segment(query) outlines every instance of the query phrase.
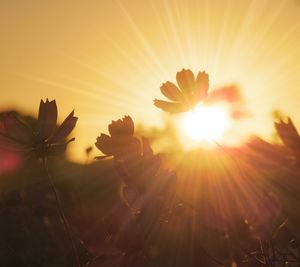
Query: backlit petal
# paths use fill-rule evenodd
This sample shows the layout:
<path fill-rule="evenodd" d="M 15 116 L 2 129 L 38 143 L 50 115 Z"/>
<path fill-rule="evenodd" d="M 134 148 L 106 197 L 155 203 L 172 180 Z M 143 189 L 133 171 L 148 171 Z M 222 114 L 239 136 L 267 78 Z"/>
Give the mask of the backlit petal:
<path fill-rule="evenodd" d="M 203 100 L 207 97 L 209 85 L 209 78 L 208 74 L 204 71 L 203 72 L 199 72 L 196 79 L 196 84 L 194 93 L 194 97 L 199 101 Z"/>
<path fill-rule="evenodd" d="M 117 156 L 131 160 L 136 158 L 140 156 L 142 151 L 142 148 L 140 140 L 134 137 L 130 137 L 130 138 L 116 140 L 119 148 L 117 153 L 120 154 Z"/>
<path fill-rule="evenodd" d="M 179 102 L 171 102 L 160 100 L 155 99 L 154 101 L 154 105 L 159 108 L 167 112 L 172 113 L 178 113 L 187 111 L 189 108 L 185 103 Z"/>
<path fill-rule="evenodd" d="M 59 128 L 57 130 L 53 136 L 49 141 L 53 143 L 58 142 L 65 139 L 72 131 L 74 128 L 77 122 L 78 118 L 76 117 L 74 117 L 74 111 L 72 111 L 63 122 Z"/>
<path fill-rule="evenodd" d="M 134 133 L 134 123 L 131 117 L 127 115 L 126 117 L 125 115 L 123 119 L 124 129 L 127 135 L 133 135 Z"/>
<path fill-rule="evenodd" d="M 111 137 L 107 135 L 102 133 L 99 138 L 98 136 L 97 139 L 95 143 L 95 146 L 104 154 L 109 155 L 113 155 L 113 151 Z"/>
<path fill-rule="evenodd" d="M 43 130 L 44 124 L 44 123 L 46 115 L 46 103 L 42 100 L 40 100 L 39 110 L 38 119 L 38 123 L 40 131 L 41 131 L 42 128 Z"/>
<path fill-rule="evenodd" d="M 109 128 L 109 132 L 111 136 L 120 135 L 125 135 L 132 136 L 134 132 L 134 123 L 131 117 L 129 116 L 125 116 L 122 120 L 120 119 L 116 121 L 112 121 L 108 128 Z"/>
<path fill-rule="evenodd" d="M 183 94 L 188 96 L 191 95 L 194 90 L 195 86 L 195 77 L 192 71 L 183 69 L 183 70 L 177 73 L 176 78 L 178 84 Z"/>
<path fill-rule="evenodd" d="M 133 160 L 137 157 L 141 155 L 141 145 L 140 140 L 132 136 L 124 135 L 117 135 L 119 136 L 115 136 L 111 137 L 110 142 L 110 154 L 117 158 L 122 159 L 133 159 Z"/>
<path fill-rule="evenodd" d="M 55 129 L 57 121 L 57 107 L 56 102 L 55 100 L 51 101 L 50 102 L 47 98 L 46 103 L 42 104 L 44 103 L 41 100 L 40 108 L 39 112 L 41 112 L 41 114 L 39 114 L 39 126 L 40 124 L 39 134 L 42 139 L 48 139 L 53 133 Z"/>
<path fill-rule="evenodd" d="M 163 95 L 164 95 L 169 99 L 173 101 L 183 101 L 184 98 L 183 97 L 182 93 L 176 85 L 168 81 L 165 84 L 164 82 L 160 88 L 160 89 Z"/>

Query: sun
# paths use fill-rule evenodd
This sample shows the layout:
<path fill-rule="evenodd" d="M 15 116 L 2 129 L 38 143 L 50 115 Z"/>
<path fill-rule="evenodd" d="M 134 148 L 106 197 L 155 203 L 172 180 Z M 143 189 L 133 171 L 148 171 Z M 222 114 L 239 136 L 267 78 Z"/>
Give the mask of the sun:
<path fill-rule="evenodd" d="M 207 141 L 211 142 L 220 140 L 224 132 L 227 128 L 229 126 L 230 120 L 228 112 L 225 108 L 221 107 L 213 106 L 207 106 L 199 105 L 194 110 L 187 113 L 183 116 L 183 129 L 186 134 L 194 141 Z"/>

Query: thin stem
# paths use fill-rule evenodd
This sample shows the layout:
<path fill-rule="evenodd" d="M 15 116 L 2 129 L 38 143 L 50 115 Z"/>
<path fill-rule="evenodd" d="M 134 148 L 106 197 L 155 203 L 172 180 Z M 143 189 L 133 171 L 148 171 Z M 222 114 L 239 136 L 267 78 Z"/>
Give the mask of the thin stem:
<path fill-rule="evenodd" d="M 51 176 L 48 169 L 47 162 L 45 157 L 42 158 L 43 166 L 43 167 L 47 176 L 50 187 L 55 197 L 56 202 L 57 206 L 57 210 L 59 214 L 60 219 L 64 227 L 64 229 L 67 235 L 70 240 L 71 245 L 74 258 L 76 263 L 74 264 L 78 266 L 78 267 L 82 266 L 80 264 L 79 258 L 74 240 L 72 231 L 69 223 L 64 213 L 60 199 L 58 193 L 54 184 Z"/>

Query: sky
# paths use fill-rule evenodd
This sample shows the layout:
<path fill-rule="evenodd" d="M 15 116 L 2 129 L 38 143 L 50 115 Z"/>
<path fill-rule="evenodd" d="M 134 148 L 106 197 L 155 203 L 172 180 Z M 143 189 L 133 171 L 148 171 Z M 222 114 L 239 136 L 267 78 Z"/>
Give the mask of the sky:
<path fill-rule="evenodd" d="M 159 88 L 163 82 L 168 80 L 174 82 L 176 73 L 183 68 L 190 69 L 196 72 L 203 70 L 209 73 L 211 90 L 220 86 L 234 84 L 239 86 L 244 96 L 250 117 L 233 125 L 232 138 L 257 134 L 267 138 L 273 133 L 272 110 L 277 109 L 292 117 L 296 125 L 300 125 L 300 78 L 300 1 L 294 0 L 145 0 L 99 0 L 95 1 L 43 0 L 0 0 L 0 32 L 1 36 L 0 49 L 0 110 L 17 109 L 27 114 L 36 115 L 40 99 L 56 99 L 58 105 L 60 121 L 74 109 L 79 119 L 74 135 L 77 139 L 72 148 L 71 159 L 82 161 L 84 157 L 84 149 L 95 142 L 96 137 L 102 132 L 107 133 L 107 126 L 110 122 L 128 114 L 138 123 L 157 126 L 162 125 L 164 114 L 153 105 L 153 98 L 162 98 Z"/>

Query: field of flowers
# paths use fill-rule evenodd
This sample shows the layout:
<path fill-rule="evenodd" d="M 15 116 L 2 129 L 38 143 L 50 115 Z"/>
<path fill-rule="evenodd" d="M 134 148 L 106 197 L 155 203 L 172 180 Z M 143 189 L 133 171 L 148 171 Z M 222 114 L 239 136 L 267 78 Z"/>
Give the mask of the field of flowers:
<path fill-rule="evenodd" d="M 273 123 L 282 145 L 272 144 L 257 137 L 235 149 L 218 144 L 215 150 L 196 149 L 186 152 L 165 151 L 160 154 L 154 153 L 151 147 L 157 137 L 141 135 L 130 115 L 111 121 L 107 129 L 99 129 L 100 134 L 95 132 L 95 146 L 86 150 L 87 157 L 92 149 L 99 149 L 99 156 L 83 165 L 70 162 L 65 155 L 65 150 L 76 141 L 72 134 L 78 119 L 72 111 L 61 124 L 57 125 L 58 108 L 56 100 L 40 101 L 37 118 L 26 117 L 15 112 L 3 112 L 0 116 L 0 266 L 7 267 L 68 267 L 87 267 L 208 266 L 248 267 L 253 266 L 300 266 L 300 137 L 291 118 L 282 118 Z M 168 100 L 154 100 L 154 105 L 168 113 L 180 113 L 193 109 L 197 105 L 226 94 L 234 98 L 231 89 L 210 96 L 208 73 L 200 72 L 196 76 L 189 70 L 181 70 L 176 77 L 178 86 L 170 82 L 163 83 L 160 91 Z"/>

